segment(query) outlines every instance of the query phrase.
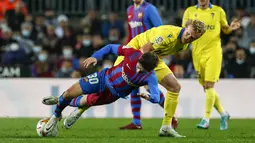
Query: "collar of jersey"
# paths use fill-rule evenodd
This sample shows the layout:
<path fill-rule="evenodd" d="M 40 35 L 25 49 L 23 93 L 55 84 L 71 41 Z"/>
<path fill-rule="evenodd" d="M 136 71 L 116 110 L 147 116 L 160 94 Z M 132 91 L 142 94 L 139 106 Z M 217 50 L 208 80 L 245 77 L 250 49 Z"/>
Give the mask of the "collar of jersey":
<path fill-rule="evenodd" d="M 185 30 L 185 28 L 182 28 L 178 36 L 178 39 L 181 39 L 182 35 Z"/>
<path fill-rule="evenodd" d="M 212 8 L 212 4 L 210 2 L 209 4 L 209 8 L 211 9 Z M 197 10 L 199 8 L 199 4 L 197 4 L 196 6 Z"/>

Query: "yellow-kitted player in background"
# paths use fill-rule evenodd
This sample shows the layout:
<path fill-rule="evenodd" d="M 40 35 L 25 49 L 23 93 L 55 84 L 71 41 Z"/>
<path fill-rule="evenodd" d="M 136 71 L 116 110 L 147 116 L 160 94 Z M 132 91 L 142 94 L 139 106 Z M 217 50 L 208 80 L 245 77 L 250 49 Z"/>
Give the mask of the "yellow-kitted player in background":
<path fill-rule="evenodd" d="M 183 19 L 183 27 L 188 19 L 196 20 L 200 20 L 206 24 L 207 29 L 205 34 L 200 38 L 192 43 L 192 53 L 194 68 L 198 74 L 198 78 L 200 83 L 203 87 L 205 91 L 206 97 L 206 103 L 204 116 L 200 123 L 196 126 L 199 128 L 206 129 L 209 127 L 209 121 L 213 107 L 215 107 L 217 111 L 221 114 L 220 127 L 221 130 L 226 130 L 228 127 L 227 121 L 230 117 L 228 113 L 224 110 L 220 102 L 219 96 L 217 92 L 215 91 L 214 86 L 215 82 L 219 80 L 221 70 L 222 58 L 222 52 L 220 34 L 221 30 L 227 34 L 234 30 L 238 29 L 240 26 L 240 22 L 236 20 L 232 22 L 229 27 L 224 10 L 220 6 L 212 5 L 209 0 L 198 0 L 198 4 L 194 6 L 187 8 L 184 14 Z"/>
<path fill-rule="evenodd" d="M 167 55 L 172 55 L 180 51 L 187 49 L 188 44 L 202 36 L 205 32 L 206 28 L 203 22 L 196 20 L 192 21 L 192 20 L 187 23 L 185 28 L 178 27 L 170 25 L 166 25 L 153 28 L 145 32 L 138 35 L 131 40 L 127 45 L 127 47 L 131 47 L 137 49 L 139 49 L 144 52 L 153 51 L 157 53 L 159 57 Z M 167 93 L 165 98 L 164 107 L 164 117 L 160 131 L 160 135 L 162 136 L 183 137 L 176 132 L 171 126 L 172 119 L 175 113 L 178 102 L 178 98 L 181 87 L 174 75 L 167 65 L 160 59 L 158 66 L 154 69 L 157 77 L 160 84 L 167 89 Z M 119 63 L 123 60 L 123 57 L 118 57 L 115 63 L 115 65 Z"/>

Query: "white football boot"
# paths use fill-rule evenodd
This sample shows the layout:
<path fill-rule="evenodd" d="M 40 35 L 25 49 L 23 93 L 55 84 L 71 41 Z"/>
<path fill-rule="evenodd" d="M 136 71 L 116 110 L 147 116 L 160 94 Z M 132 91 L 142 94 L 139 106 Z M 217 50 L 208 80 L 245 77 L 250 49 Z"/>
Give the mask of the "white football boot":
<path fill-rule="evenodd" d="M 44 97 L 42 101 L 43 104 L 48 105 L 54 105 L 58 103 L 58 99 L 60 99 L 56 96 L 46 96 L 48 97 Z"/>
<path fill-rule="evenodd" d="M 181 135 L 176 132 L 173 128 L 169 127 L 163 127 L 163 125 L 160 129 L 159 134 L 160 137 L 169 137 L 182 138 L 187 137 L 182 135 Z"/>
<path fill-rule="evenodd" d="M 64 126 L 66 129 L 70 129 L 75 122 L 81 117 L 82 113 L 80 113 L 78 108 L 76 109 L 75 110 L 71 112 L 69 116 L 65 118 L 64 122 Z"/>

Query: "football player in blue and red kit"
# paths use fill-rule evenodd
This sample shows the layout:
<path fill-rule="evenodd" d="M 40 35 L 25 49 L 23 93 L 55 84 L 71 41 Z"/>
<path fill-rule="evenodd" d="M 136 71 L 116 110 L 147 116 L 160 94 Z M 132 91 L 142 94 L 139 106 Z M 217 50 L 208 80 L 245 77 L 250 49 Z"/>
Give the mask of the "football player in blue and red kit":
<path fill-rule="evenodd" d="M 129 95 L 131 91 L 141 86 L 148 85 L 151 94 L 146 94 L 142 93 L 140 96 L 154 103 L 159 103 L 160 99 L 160 93 L 158 87 L 158 82 L 155 73 L 153 69 L 157 66 L 159 60 L 157 55 L 152 52 L 147 52 L 143 54 L 140 50 L 136 50 L 130 47 L 110 44 L 93 54 L 90 58 L 86 59 L 84 63 L 85 67 L 87 67 L 92 64 L 96 65 L 97 61 L 101 59 L 104 55 L 109 53 L 113 53 L 117 55 L 121 55 L 125 57 L 123 61 L 118 65 L 108 69 L 108 68 L 102 70 L 102 71 L 91 74 L 86 77 L 81 79 L 62 94 L 59 98 L 54 96 L 50 96 L 43 99 L 43 104 L 49 104 L 49 101 L 54 100 L 56 97 L 58 101 L 55 111 L 52 116 L 47 123 L 44 128 L 45 133 L 51 132 L 56 126 L 61 117 L 61 113 L 66 106 L 70 105 L 76 107 L 88 107 L 107 104 L 114 102 L 120 98 L 124 98 Z M 67 124 L 66 119 L 64 123 L 66 128 L 71 128 L 72 123 Z M 86 96 L 79 96 L 84 94 Z M 74 120 L 75 123 L 75 117 Z"/>

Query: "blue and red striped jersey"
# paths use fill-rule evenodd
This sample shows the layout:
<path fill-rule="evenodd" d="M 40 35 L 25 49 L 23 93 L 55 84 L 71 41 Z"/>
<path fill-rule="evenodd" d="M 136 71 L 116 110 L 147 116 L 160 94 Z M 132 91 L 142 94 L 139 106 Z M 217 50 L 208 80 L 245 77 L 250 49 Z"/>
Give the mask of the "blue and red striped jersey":
<path fill-rule="evenodd" d="M 124 60 L 119 64 L 115 66 L 110 68 L 107 70 L 105 75 L 106 85 L 114 95 L 121 97 L 125 97 L 131 93 L 131 91 L 144 85 L 148 85 L 150 90 L 150 101 L 155 103 L 159 102 L 160 97 L 160 93 L 158 87 L 158 83 L 155 72 L 154 71 L 142 73 L 137 72 L 137 67 L 136 67 L 139 59 L 142 55 L 141 51 L 139 50 L 134 49 L 130 47 L 118 45 L 119 44 L 109 44 L 98 51 L 91 56 L 99 60 L 100 59 L 106 54 L 113 53 L 120 56 L 124 56 Z"/>
<path fill-rule="evenodd" d="M 127 10 L 128 29 L 128 36 L 127 43 L 133 38 L 137 35 L 153 27 L 156 27 L 162 25 L 162 21 L 156 8 L 156 7 L 149 3 L 145 1 L 138 7 L 136 9 L 134 5 L 129 6 Z"/>

